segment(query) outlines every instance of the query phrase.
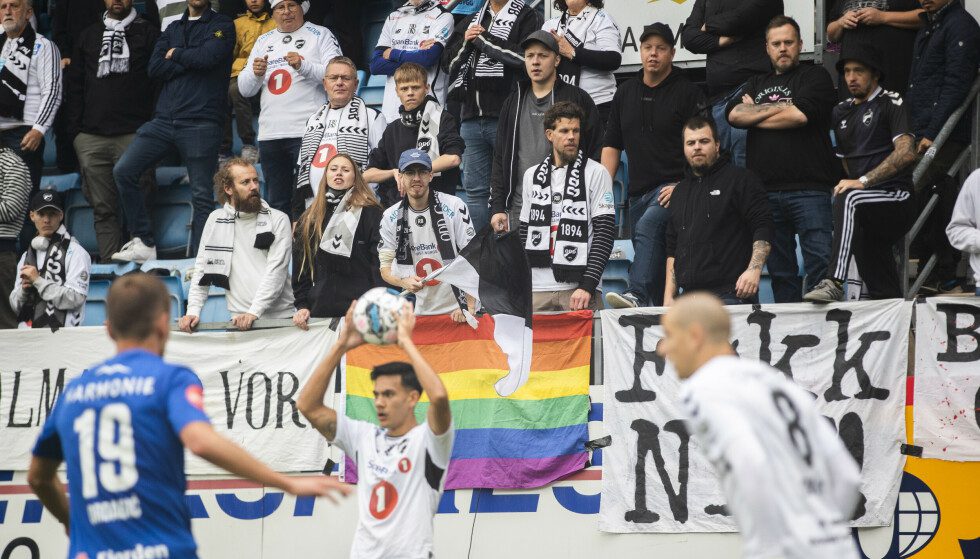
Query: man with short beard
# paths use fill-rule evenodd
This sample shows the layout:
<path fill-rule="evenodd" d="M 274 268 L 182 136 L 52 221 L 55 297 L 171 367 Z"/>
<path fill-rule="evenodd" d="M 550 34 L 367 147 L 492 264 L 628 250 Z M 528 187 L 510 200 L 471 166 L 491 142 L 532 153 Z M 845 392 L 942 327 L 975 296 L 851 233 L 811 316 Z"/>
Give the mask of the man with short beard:
<path fill-rule="evenodd" d="M 190 333 L 197 327 L 201 310 L 208 296 L 209 285 L 225 288 L 227 307 L 232 316 L 232 324 L 240 330 L 249 330 L 257 318 L 291 318 L 293 314 L 293 296 L 288 270 L 292 247 L 291 228 L 288 215 L 272 208 L 259 196 L 259 177 L 254 166 L 241 158 L 234 158 L 222 165 L 215 177 L 215 192 L 223 207 L 213 211 L 207 219 L 194 268 L 194 274 L 188 296 L 187 314 L 179 320 L 180 330 Z"/>
<path fill-rule="evenodd" d="M 666 241 L 667 256 L 664 306 L 672 305 L 679 288 L 682 292 L 703 291 L 713 293 L 726 304 L 758 303 L 758 292 L 762 269 L 769 254 L 772 234 L 772 219 L 764 188 L 755 174 L 731 163 L 727 155 L 721 157 L 716 125 L 713 119 L 696 116 L 686 122 L 683 129 L 684 154 L 688 164 L 687 175 L 675 188 L 672 194 Z"/>

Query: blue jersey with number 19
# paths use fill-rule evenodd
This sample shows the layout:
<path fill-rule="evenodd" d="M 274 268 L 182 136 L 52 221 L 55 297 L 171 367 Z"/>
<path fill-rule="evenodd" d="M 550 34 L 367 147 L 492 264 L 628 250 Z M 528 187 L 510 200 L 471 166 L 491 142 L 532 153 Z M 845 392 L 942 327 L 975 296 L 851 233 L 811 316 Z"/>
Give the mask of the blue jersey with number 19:
<path fill-rule="evenodd" d="M 47 420 L 33 451 L 34 456 L 66 461 L 70 504 L 70 537 L 69 558 L 106 559 L 112 557 L 166 557 L 171 559 L 196 557 L 196 546 L 191 533 L 189 511 L 185 502 L 184 451 L 179 432 L 192 422 L 209 420 L 203 409 L 203 387 L 197 376 L 189 369 L 164 362 L 160 357 L 143 350 L 129 350 L 85 371 L 68 385 Z"/>

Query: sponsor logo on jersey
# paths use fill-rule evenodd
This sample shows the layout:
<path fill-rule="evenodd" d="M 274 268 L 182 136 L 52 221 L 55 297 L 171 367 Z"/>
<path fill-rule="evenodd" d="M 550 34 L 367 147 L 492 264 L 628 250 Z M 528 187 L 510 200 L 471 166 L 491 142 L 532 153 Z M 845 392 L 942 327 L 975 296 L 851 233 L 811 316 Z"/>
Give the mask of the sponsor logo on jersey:
<path fill-rule="evenodd" d="M 191 385 L 186 388 L 185 393 L 185 397 L 192 406 L 203 411 L 203 387 L 196 385 Z"/>
<path fill-rule="evenodd" d="M 221 265 L 221 266 L 225 265 L 225 263 L 223 259 L 217 258 L 209 258 L 205 261 L 207 265 Z"/>
<path fill-rule="evenodd" d="M 413 24 L 410 24 L 408 30 L 408 34 L 412 35 L 416 34 L 417 26 L 415 23 L 411 23 Z"/>
<path fill-rule="evenodd" d="M 285 44 L 289 44 L 292 40 L 292 36 L 290 35 L 285 35 L 282 40 L 282 43 Z"/>
<path fill-rule="evenodd" d="M 109 550 L 99 551 L 96 555 L 96 559 L 167 559 L 170 557 L 169 548 L 165 545 L 159 545 L 145 546 L 141 544 L 137 544 L 136 546 L 130 549 L 122 550 L 118 551 L 114 550 Z"/>

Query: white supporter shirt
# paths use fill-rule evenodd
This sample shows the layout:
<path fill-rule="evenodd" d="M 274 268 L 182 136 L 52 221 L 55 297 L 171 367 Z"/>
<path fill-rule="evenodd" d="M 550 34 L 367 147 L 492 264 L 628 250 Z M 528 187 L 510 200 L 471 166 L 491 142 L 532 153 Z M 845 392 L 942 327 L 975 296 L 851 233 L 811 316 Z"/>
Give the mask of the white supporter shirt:
<path fill-rule="evenodd" d="M 431 221 L 429 209 L 417 211 L 409 207 L 409 217 L 411 232 L 411 253 L 415 267 L 414 274 L 422 278 L 446 265 L 439 252 L 435 228 Z M 435 193 L 440 202 L 457 255 L 468 243 L 476 235 L 465 204 L 457 197 L 441 193 Z M 433 315 L 448 314 L 460 307 L 450 285 L 437 280 L 432 280 L 416 294 L 415 313 L 419 315 Z M 381 242 L 382 262 L 386 257 L 393 258 L 397 248 L 396 233 L 401 204 L 397 203 L 384 212 L 381 224 Z M 392 273 L 398 277 L 411 277 L 407 271 L 399 273 L 397 263 L 392 261 Z"/>
<path fill-rule="evenodd" d="M 433 517 L 437 510 L 443 482 L 453 446 L 454 432 L 452 425 L 443 435 L 435 435 L 426 422 L 416 426 L 402 437 L 391 437 L 380 427 L 338 414 L 336 436 L 332 442 L 354 460 L 357 465 L 358 524 L 349 557 L 356 559 L 430 559 L 432 550 Z"/>
<path fill-rule="evenodd" d="M 288 216 L 280 211 L 270 208 L 274 238 L 272 245 L 267 249 L 258 249 L 254 247 L 258 214 L 239 213 L 235 221 L 235 235 L 226 301 L 228 311 L 234 315 L 248 312 L 260 318 L 291 318 L 295 310 L 289 271 L 292 245 L 291 226 Z M 199 284 L 205 266 L 206 252 L 201 246 L 195 264 L 195 270 L 188 296 L 187 315 L 199 316 L 207 298 L 210 286 L 203 286 Z M 215 220 L 226 215 L 225 209 L 217 209 L 209 215 L 202 234 L 202 241 L 210 239 Z"/>
<path fill-rule="evenodd" d="M 406 51 L 417 51 L 422 42 L 431 39 L 445 47 L 447 41 L 454 28 L 454 19 L 451 13 L 443 11 L 437 4 L 421 14 L 415 14 L 412 6 L 406 6 L 391 13 L 385 21 L 377 46 Z M 397 94 L 393 75 L 387 77 L 382 107 L 382 112 L 388 124 L 399 119 L 399 108 L 401 104 Z M 445 106 L 446 99 L 447 75 L 441 71 L 439 61 L 427 68 L 429 85 L 432 93 L 441 105 Z"/>
<path fill-rule="evenodd" d="M 585 9 L 576 16 L 568 18 L 573 22 L 578 19 L 588 18 L 592 19 L 582 45 L 583 48 L 588 50 L 621 52 L 621 32 L 615 20 L 602 8 L 596 11 Z M 614 72 L 610 71 L 601 71 L 582 66 L 580 74 L 578 86 L 589 94 L 596 105 L 612 101 L 617 88 Z M 541 28 L 546 31 L 557 31 L 559 35 L 564 35 L 564 29 L 559 29 L 560 16 L 547 20 Z M 578 29 L 578 24 L 572 26 Z"/>
<path fill-rule="evenodd" d="M 84 306 L 89 289 L 91 258 L 85 249 L 72 237 L 65 256 L 65 264 L 67 268 L 64 284 L 60 285 L 44 279 L 44 268 L 48 253 L 47 249 L 37 251 L 37 268 L 41 276 L 34 284 L 42 300 L 36 304 L 43 306 L 50 300 L 57 309 L 65 311 L 65 327 L 80 326 L 84 319 Z M 16 315 L 20 310 L 23 293 L 19 271 L 25 264 L 27 253 L 25 252 L 21 257 L 17 265 L 18 274 L 15 278 L 13 288 L 10 293 L 9 304 Z M 27 324 L 22 322 L 17 327 L 28 328 Z"/>
<path fill-rule="evenodd" d="M 328 162 L 338 152 L 337 145 L 338 131 L 341 119 L 341 114 L 348 109 L 349 104 L 339 109 L 328 108 L 328 112 L 326 116 L 326 124 L 321 142 L 310 165 L 310 183 L 314 195 L 306 200 L 306 207 L 309 208 L 316 196 Z M 381 113 L 376 108 L 364 106 L 368 113 L 368 142 L 369 148 L 368 153 L 377 147 L 387 125 Z M 368 160 L 363 161 L 354 161 L 364 168 Z"/>
<path fill-rule="evenodd" d="M 838 559 L 858 559 L 848 522 L 858 500 L 859 469 L 835 431 L 814 405 L 812 396 L 767 364 L 724 355 L 710 360 L 681 385 L 680 407 L 687 416 L 688 428 L 717 472 L 728 505 L 743 537 L 743 557 L 751 558 L 805 559 L 819 557 Z"/>
<path fill-rule="evenodd" d="M 52 125 L 56 114 L 62 102 L 62 72 L 60 63 L 61 55 L 56 45 L 41 35 L 37 34 L 28 70 L 26 97 L 22 120 L 6 117 L 0 117 L 0 131 L 23 126 L 30 126 L 44 135 Z M 0 68 L 6 63 L 9 49 L 15 47 L 15 42 L 7 40 L 0 55 Z"/>
<path fill-rule="evenodd" d="M 605 167 L 588 158 L 583 174 L 586 187 L 586 205 L 589 209 L 588 243 L 591 248 L 593 233 L 591 217 L 604 215 L 615 215 L 615 208 L 612 187 L 612 180 Z M 558 227 L 561 218 L 564 198 L 565 179 L 568 166 L 553 169 L 551 179 L 552 216 L 550 250 L 553 256 Z M 532 291 L 539 292 L 561 291 L 575 289 L 579 286 L 574 283 L 564 283 L 556 281 L 552 268 L 532 268 Z M 531 167 L 525 171 L 522 187 L 522 203 L 520 221 L 525 224 L 529 222 L 531 206 L 531 194 L 534 173 L 537 167 Z"/>
<path fill-rule="evenodd" d="M 261 92 L 258 141 L 302 137 L 308 117 L 322 106 L 327 99 L 322 83 L 329 60 L 342 54 L 334 35 L 324 27 L 306 22 L 298 29 L 290 33 L 284 33 L 274 29 L 260 36 L 255 42 L 246 66 L 238 76 L 238 83 L 241 94 L 247 98 Z M 257 77 L 252 70 L 253 60 L 268 55 L 268 67 L 263 77 Z M 284 56 L 290 52 L 298 52 L 303 58 L 300 69 L 296 70 L 286 62 Z"/>

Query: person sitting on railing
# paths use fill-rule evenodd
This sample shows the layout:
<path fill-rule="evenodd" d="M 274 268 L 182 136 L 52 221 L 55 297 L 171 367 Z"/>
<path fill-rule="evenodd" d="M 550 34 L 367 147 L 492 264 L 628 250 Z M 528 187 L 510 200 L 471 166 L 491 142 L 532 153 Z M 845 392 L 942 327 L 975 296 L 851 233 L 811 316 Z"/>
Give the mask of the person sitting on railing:
<path fill-rule="evenodd" d="M 927 153 L 952 114 L 966 100 L 980 64 L 980 27 L 959 0 L 920 0 L 925 11 L 921 16 L 927 23 L 916 35 L 909 87 L 906 97 L 912 130 L 918 139 L 917 152 L 921 155 Z M 932 292 L 958 292 L 959 286 L 956 277 L 959 255 L 946 239 L 945 228 L 951 218 L 957 186 L 954 181 L 947 179 L 947 174 L 970 141 L 970 124 L 972 117 L 968 112 L 960 120 L 944 143 L 933 151 L 934 158 L 922 178 L 915 184 L 918 209 L 924 208 L 934 191 L 939 197 L 939 203 L 926 225 L 919 244 L 913 246 L 913 254 L 919 256 L 920 269 L 934 252 L 939 259 L 926 289 Z"/>
<path fill-rule="evenodd" d="M 825 303 L 840 301 L 844 295 L 843 288 L 852 254 L 861 277 L 872 299 L 901 298 L 902 294 L 893 247 L 907 232 L 915 217 L 914 204 L 910 192 L 912 182 L 911 166 L 915 159 L 913 137 L 902 98 L 898 93 L 884 90 L 879 84 L 882 73 L 882 59 L 877 48 L 859 42 L 843 52 L 837 68 L 842 74 L 852 97 L 836 106 L 832 114 L 837 142 L 837 156 L 842 158 L 847 175 L 834 189 L 834 225 L 832 250 L 827 277 L 803 297 L 806 302 Z"/>
<path fill-rule="evenodd" d="M 980 296 L 980 170 L 974 170 L 964 183 L 955 205 L 952 219 L 946 229 L 946 233 L 952 246 L 970 255 L 970 264 L 973 271 L 975 284 L 975 295 Z"/>
<path fill-rule="evenodd" d="M 188 334 L 196 328 L 211 285 L 227 289 L 226 301 L 228 310 L 232 315 L 232 324 L 239 330 L 249 330 L 257 318 L 272 318 L 287 319 L 293 316 L 294 300 L 288 269 L 292 246 L 290 221 L 286 214 L 269 206 L 260 196 L 258 175 L 254 166 L 243 158 L 233 158 L 222 165 L 214 178 L 216 195 L 223 206 L 209 214 L 203 231 L 188 295 L 187 314 L 179 320 L 179 328 Z"/>

